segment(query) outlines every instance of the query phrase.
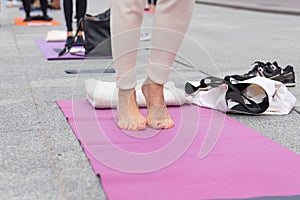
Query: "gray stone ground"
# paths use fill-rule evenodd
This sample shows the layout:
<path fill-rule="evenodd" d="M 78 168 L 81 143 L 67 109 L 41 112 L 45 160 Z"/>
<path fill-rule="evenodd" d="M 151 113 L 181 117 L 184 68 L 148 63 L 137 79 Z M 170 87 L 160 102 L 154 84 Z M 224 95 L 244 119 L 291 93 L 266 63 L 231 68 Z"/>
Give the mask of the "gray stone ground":
<path fill-rule="evenodd" d="M 298 1 L 296 0 L 286 0 L 288 1 L 280 0 L 196 0 L 197 3 L 203 4 L 210 5 L 240 9 L 250 10 L 264 12 L 277 13 L 293 15 L 300 15 L 300 5 Z"/>
<path fill-rule="evenodd" d="M 0 75 L 1 79 L 0 108 L 1 129 L 0 164 L 0 199 L 105 199 L 100 180 L 94 173 L 78 142 L 61 112 L 54 101 L 61 99 L 84 98 L 83 81 L 88 78 L 99 78 L 99 74 L 81 74 L 77 76 L 64 73 L 65 69 L 92 69 L 103 68 L 110 63 L 106 60 L 95 60 L 81 61 L 77 60 L 61 61 L 46 61 L 33 39 L 44 39 L 48 30 L 64 30 L 64 26 L 52 27 L 16 27 L 13 22 L 14 17 L 23 17 L 24 13 L 15 8 L 6 8 L 2 1 L 0 16 L 1 23 L 0 32 Z M 178 73 L 172 72 L 171 79 L 182 85 L 184 80 L 197 80 L 204 76 L 200 71 L 221 77 L 228 74 L 243 73 L 251 69 L 251 63 L 257 60 L 270 61 L 276 60 L 283 66 L 290 64 L 295 66 L 297 82 L 299 83 L 300 78 L 300 23 L 299 16 L 282 15 L 210 6 L 197 4 L 188 34 L 192 39 L 186 40 L 184 45 L 192 47 L 185 52 L 196 52 L 199 57 L 195 58 L 198 70 L 187 68 L 175 62 L 174 67 Z M 288 116 L 255 116 L 231 115 L 235 118 L 264 135 L 294 151 L 300 154 L 300 141 L 299 114 L 293 110 Z M 108 1 L 102 2 L 90 0 L 87 13 L 96 14 L 108 7 Z M 50 15 L 63 24 L 62 11 L 50 11 Z M 144 26 L 151 26 L 152 15 L 145 15 Z M 296 97 L 300 98 L 299 85 L 290 90 Z M 105 74 L 102 80 L 113 80 L 113 75 Z M 214 66 L 203 49 L 208 52 L 217 67 Z M 142 51 L 139 60 L 144 61 L 146 56 Z M 195 47 L 193 41 L 199 43 L 204 48 Z M 143 72 L 139 69 L 139 77 L 143 77 Z"/>

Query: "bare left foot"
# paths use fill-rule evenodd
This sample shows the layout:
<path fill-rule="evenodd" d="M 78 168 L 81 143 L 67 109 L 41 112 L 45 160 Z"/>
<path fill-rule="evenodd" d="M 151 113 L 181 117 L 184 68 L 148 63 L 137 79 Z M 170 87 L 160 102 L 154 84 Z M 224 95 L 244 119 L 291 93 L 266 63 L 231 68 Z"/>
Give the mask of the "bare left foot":
<path fill-rule="evenodd" d="M 146 99 L 147 107 L 147 123 L 149 127 L 156 129 L 166 129 L 174 127 L 174 123 L 169 114 L 166 107 L 164 99 L 163 90 L 163 85 L 158 84 L 147 78 L 144 82 L 142 87 L 142 91 Z"/>
<path fill-rule="evenodd" d="M 119 128 L 126 130 L 145 130 L 146 128 L 146 120 L 144 116 L 140 113 L 139 108 L 136 101 L 136 93 L 135 89 L 124 90 L 120 89 L 119 88 L 118 97 L 118 104 L 117 108 L 118 112 L 118 124 Z"/>

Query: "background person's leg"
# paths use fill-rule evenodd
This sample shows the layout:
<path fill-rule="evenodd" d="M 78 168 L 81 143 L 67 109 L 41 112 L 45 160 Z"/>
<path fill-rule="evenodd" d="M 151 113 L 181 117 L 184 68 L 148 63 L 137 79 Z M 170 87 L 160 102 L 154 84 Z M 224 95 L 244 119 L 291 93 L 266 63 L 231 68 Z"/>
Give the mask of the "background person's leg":
<path fill-rule="evenodd" d="M 31 4 L 31 0 L 22 0 L 23 5 L 24 9 L 26 15 L 24 21 L 30 21 L 31 17 L 30 19 Z"/>
<path fill-rule="evenodd" d="M 76 13 L 77 25 L 78 27 L 78 23 L 81 18 L 83 18 L 86 13 L 87 7 L 87 0 L 76 0 Z"/>
<path fill-rule="evenodd" d="M 148 4 L 147 7 L 148 5 L 147 9 L 149 9 L 149 7 L 151 4 L 152 0 L 148 0 L 147 3 Z"/>
<path fill-rule="evenodd" d="M 53 19 L 51 18 L 47 15 L 47 13 L 48 4 L 47 0 L 40 0 L 41 9 L 43 13 L 43 19 L 47 21 L 51 21 Z"/>
<path fill-rule="evenodd" d="M 64 15 L 67 28 L 68 33 L 73 31 L 72 24 L 73 8 L 73 0 L 63 0 L 63 3 Z"/>
<path fill-rule="evenodd" d="M 76 0 L 76 11 L 77 27 L 78 27 L 81 17 L 82 19 L 86 13 L 87 5 L 87 0 Z M 82 46 L 83 44 L 83 38 L 82 33 L 80 30 L 78 33 L 78 36 L 74 44 L 74 46 Z"/>
<path fill-rule="evenodd" d="M 149 8 L 149 13 L 150 13 L 154 14 L 156 9 L 155 10 L 156 6 L 156 2 L 158 1 L 154 0 L 151 0 L 151 2 Z"/>

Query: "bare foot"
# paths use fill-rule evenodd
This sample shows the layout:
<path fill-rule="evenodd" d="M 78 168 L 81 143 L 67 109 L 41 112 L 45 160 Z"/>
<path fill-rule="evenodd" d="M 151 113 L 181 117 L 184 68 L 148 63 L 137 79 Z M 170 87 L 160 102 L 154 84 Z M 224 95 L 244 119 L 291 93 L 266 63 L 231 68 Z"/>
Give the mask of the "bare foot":
<path fill-rule="evenodd" d="M 136 101 L 136 93 L 135 89 L 123 90 L 120 89 L 118 93 L 118 108 L 117 106 L 118 113 L 118 124 L 119 128 L 126 130 L 142 130 L 146 129 L 146 118 L 140 113 L 139 108 Z"/>
<path fill-rule="evenodd" d="M 163 85 L 158 84 L 147 78 L 143 84 L 142 89 L 142 91 L 146 99 L 147 105 L 147 123 L 149 127 L 156 129 L 166 129 L 174 127 L 174 123 L 169 114 L 168 113 L 164 100 L 163 91 Z"/>

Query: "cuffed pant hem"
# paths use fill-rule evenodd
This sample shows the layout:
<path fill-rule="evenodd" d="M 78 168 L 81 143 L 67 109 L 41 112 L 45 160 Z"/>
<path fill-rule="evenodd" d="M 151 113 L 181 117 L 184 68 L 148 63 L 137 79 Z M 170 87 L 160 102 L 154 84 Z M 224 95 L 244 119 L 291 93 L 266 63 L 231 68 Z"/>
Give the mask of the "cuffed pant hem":
<path fill-rule="evenodd" d="M 147 67 L 146 70 L 146 72 L 149 78 L 153 81 L 158 84 L 165 84 L 168 80 L 169 79 L 170 67 L 168 66 L 156 63 L 152 63 L 150 62 Z"/>
<path fill-rule="evenodd" d="M 135 70 L 129 70 L 129 71 L 124 74 L 125 75 L 119 76 L 121 75 L 116 75 L 116 87 L 120 89 L 130 89 L 135 88 L 137 83 L 136 79 L 136 75 Z"/>

